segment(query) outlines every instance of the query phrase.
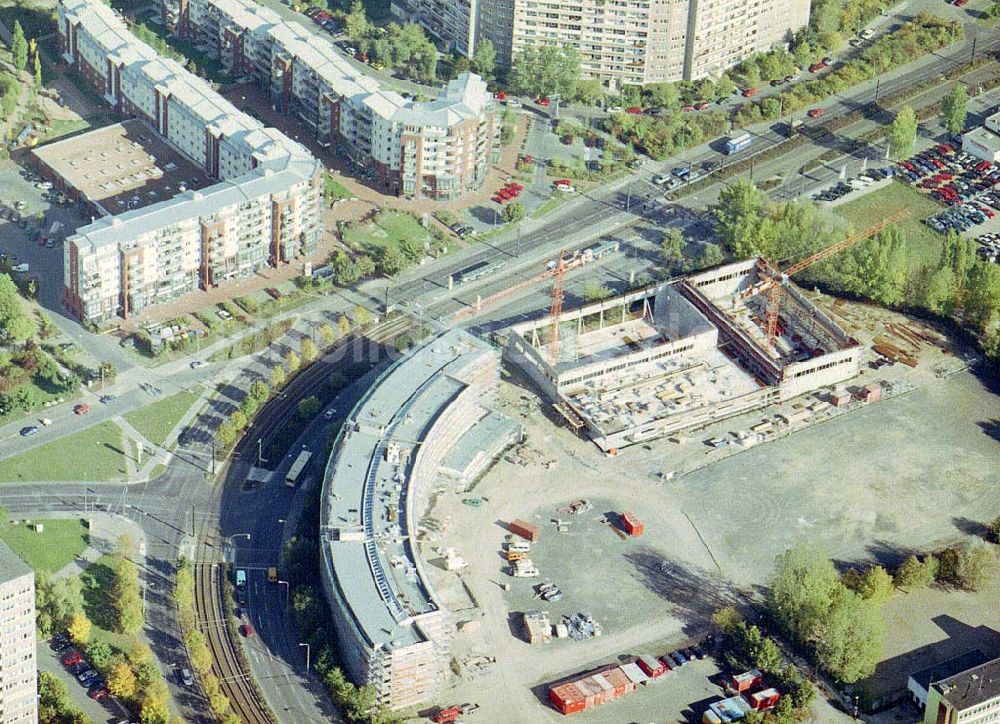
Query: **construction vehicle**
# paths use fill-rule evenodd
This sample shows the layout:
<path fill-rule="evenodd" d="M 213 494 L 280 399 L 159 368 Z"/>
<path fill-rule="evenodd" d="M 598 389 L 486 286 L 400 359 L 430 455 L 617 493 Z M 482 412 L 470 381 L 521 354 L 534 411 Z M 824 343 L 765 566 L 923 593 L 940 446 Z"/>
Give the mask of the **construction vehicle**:
<path fill-rule="evenodd" d="M 432 720 L 436 724 L 449 724 L 457 721 L 459 716 L 466 714 L 471 714 L 480 707 L 476 704 L 467 704 L 455 705 L 439 710 L 433 715 Z"/>
<path fill-rule="evenodd" d="M 873 236 L 909 215 L 909 208 L 907 207 L 875 224 L 861 232 L 841 240 L 781 270 L 762 258 L 758 259 L 758 271 L 760 280 L 737 293 L 734 302 L 739 303 L 759 294 L 765 296 L 765 330 L 767 338 L 773 343 L 777 335 L 779 314 L 785 287 L 790 277 L 812 265 L 854 245 L 855 243 Z"/>
<path fill-rule="evenodd" d="M 507 550 L 506 553 L 506 557 L 508 562 L 512 562 L 528 558 L 528 552 L 517 550 Z"/>

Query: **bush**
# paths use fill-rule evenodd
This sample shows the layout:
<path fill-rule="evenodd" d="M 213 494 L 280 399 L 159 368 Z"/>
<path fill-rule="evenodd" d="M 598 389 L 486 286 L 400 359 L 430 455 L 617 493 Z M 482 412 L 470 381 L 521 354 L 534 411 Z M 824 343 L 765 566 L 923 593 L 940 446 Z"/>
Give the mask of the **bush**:
<path fill-rule="evenodd" d="M 916 588 L 930 585 L 937 579 L 939 563 L 935 556 L 929 555 L 922 561 L 912 554 L 896 570 L 893 576 L 895 585 L 900 588 Z"/>

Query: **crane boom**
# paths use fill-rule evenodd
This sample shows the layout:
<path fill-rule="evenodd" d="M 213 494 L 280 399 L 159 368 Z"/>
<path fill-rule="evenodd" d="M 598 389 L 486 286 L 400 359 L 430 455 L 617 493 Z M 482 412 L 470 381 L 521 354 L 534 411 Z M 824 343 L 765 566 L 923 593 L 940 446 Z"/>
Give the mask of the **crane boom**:
<path fill-rule="evenodd" d="M 549 338 L 551 364 L 554 366 L 557 364 L 559 351 L 559 326 L 564 298 L 563 281 L 567 266 L 564 257 L 564 250 L 560 250 L 556 264 L 553 271 L 554 280 L 551 295 L 552 300 L 550 314 L 552 320 Z"/>

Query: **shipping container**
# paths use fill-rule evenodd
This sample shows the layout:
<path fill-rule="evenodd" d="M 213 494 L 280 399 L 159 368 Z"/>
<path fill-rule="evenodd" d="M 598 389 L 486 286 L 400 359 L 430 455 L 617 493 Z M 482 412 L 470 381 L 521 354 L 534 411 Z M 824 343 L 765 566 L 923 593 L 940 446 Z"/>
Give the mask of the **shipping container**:
<path fill-rule="evenodd" d="M 641 684 L 645 684 L 649 678 L 636 663 L 632 663 L 624 664 L 620 667 L 623 673 L 637 686 Z"/>
<path fill-rule="evenodd" d="M 878 402 L 881 398 L 882 389 L 880 385 L 876 384 L 869 384 L 863 389 L 861 397 L 864 402 Z"/>
<path fill-rule="evenodd" d="M 726 724 L 744 719 L 751 710 L 749 703 L 741 696 L 735 696 L 729 698 L 720 700 L 711 704 L 708 710 L 703 717 L 703 722 L 707 722 L 711 724 Z"/>
<path fill-rule="evenodd" d="M 536 525 L 527 522 L 520 519 L 515 519 L 509 523 L 508 527 L 511 532 L 524 538 L 529 541 L 534 542 L 538 540 L 540 536 L 540 528 Z"/>
<path fill-rule="evenodd" d="M 566 715 L 586 710 L 619 698 L 635 690 L 635 685 L 619 666 L 612 666 L 561 684 L 551 686 L 549 690 L 549 700 L 557 710 Z"/>
<path fill-rule="evenodd" d="M 769 709 L 776 705 L 780 698 L 780 692 L 775 688 L 773 687 L 760 691 L 750 695 L 749 700 L 750 706 L 754 709 L 758 711 Z"/>
<path fill-rule="evenodd" d="M 753 669 L 731 677 L 731 682 L 734 689 L 741 693 L 761 684 L 763 681 L 763 676 L 759 670 Z"/>
<path fill-rule="evenodd" d="M 655 679 L 660 677 L 665 674 L 670 669 L 662 662 L 654 657 L 649 655 L 643 655 L 638 658 L 637 663 L 642 670 L 651 678 Z"/>
<path fill-rule="evenodd" d="M 626 511 L 621 516 L 624 529 L 628 534 L 634 537 L 640 536 L 644 533 L 644 528 L 643 524 L 634 513 L 630 511 Z"/>

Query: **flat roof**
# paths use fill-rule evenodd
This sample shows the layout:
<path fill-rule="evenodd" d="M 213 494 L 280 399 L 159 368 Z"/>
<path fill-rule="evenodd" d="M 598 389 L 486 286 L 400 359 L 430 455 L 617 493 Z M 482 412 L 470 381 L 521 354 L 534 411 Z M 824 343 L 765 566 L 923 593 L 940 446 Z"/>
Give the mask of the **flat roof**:
<path fill-rule="evenodd" d="M 138 209 L 170 198 L 180 192 L 181 185 L 190 190 L 198 190 L 216 182 L 187 159 L 142 120 L 132 119 L 38 147 L 33 150 L 34 155 L 62 179 L 65 184 L 93 203 L 105 214 L 119 214 L 131 209 Z"/>
<path fill-rule="evenodd" d="M 438 610 L 428 584 L 421 579 L 406 515 L 412 503 L 410 474 L 421 444 L 440 413 L 468 384 L 451 375 L 482 356 L 497 354 L 487 344 L 460 330 L 451 330 L 405 356 L 382 374 L 350 414 L 325 474 L 321 520 L 324 552 L 332 564 L 338 590 L 360 629 L 373 646 L 401 647 L 425 640 L 411 623 L 414 618 Z"/>
<path fill-rule="evenodd" d="M 33 574 L 33 570 L 2 541 L 0 541 L 0 581 L 5 582 L 31 574 Z"/>
<path fill-rule="evenodd" d="M 942 699 L 948 702 L 959 711 L 964 711 L 1000 696 L 1000 658 L 997 658 L 931 684 L 936 690 L 941 692 Z"/>
<path fill-rule="evenodd" d="M 520 428 L 520 423 L 513 419 L 498 412 L 490 411 L 469 428 L 458 440 L 442 462 L 442 466 L 456 471 L 463 472 L 473 463 L 478 455 L 493 448 L 496 440 L 507 439 L 512 432 Z"/>
<path fill-rule="evenodd" d="M 928 690 L 931 684 L 951 677 L 967 669 L 980 665 L 988 660 L 985 654 L 979 649 L 973 649 L 960 655 L 925 668 L 911 675 L 911 679 L 924 690 Z"/>

